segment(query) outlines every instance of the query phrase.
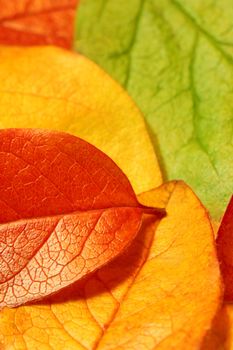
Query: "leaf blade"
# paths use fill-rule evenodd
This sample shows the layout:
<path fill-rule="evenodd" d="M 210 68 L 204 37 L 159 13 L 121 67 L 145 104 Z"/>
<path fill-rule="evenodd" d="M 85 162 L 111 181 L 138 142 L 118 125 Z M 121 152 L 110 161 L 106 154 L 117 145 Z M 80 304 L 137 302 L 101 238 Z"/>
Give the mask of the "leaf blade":
<path fill-rule="evenodd" d="M 155 204 L 161 195 L 167 200 L 167 217 L 160 222 L 156 231 L 156 237 L 152 242 L 146 264 L 143 265 L 128 293 L 124 298 L 120 308 L 116 314 L 113 321 L 98 344 L 97 349 L 108 349 L 119 346 L 126 349 L 141 343 L 151 349 L 168 349 L 173 347 L 181 349 L 195 349 L 199 347 L 205 334 L 205 328 L 204 324 L 211 323 L 221 301 L 222 288 L 220 274 L 213 274 L 205 283 L 215 286 L 217 294 L 209 295 L 209 304 L 206 308 L 208 316 L 202 319 L 202 308 L 190 302 L 197 292 L 200 298 L 197 303 L 202 304 L 206 296 L 206 290 L 202 283 L 203 279 L 202 272 L 205 264 L 209 264 L 210 269 L 217 271 L 219 269 L 214 248 L 213 232 L 206 212 L 204 208 L 189 188 L 182 182 L 167 183 L 156 192 L 154 199 L 151 193 L 142 195 L 140 199 L 146 203 Z M 207 230 L 210 234 L 208 246 L 204 242 L 206 238 Z M 130 300 L 134 300 L 136 307 L 132 309 Z M 192 328 L 192 322 L 196 323 L 198 319 L 198 326 Z M 118 344 L 117 334 L 122 334 Z M 130 324 L 126 333 L 121 331 L 126 328 Z M 204 250 L 197 252 L 197 247 Z M 191 207 L 196 210 L 190 212 Z M 195 242 L 195 235 L 199 239 Z M 147 280 L 152 282 L 147 285 Z M 152 290 L 154 299 L 151 298 Z M 183 246 L 182 242 L 187 241 Z M 182 222 L 181 226 L 177 222 Z M 168 232 L 172 230 L 172 235 Z M 213 255 L 211 259 L 209 253 Z M 143 291 L 143 297 L 140 291 Z M 185 300 L 187 297 L 187 305 Z M 192 316 L 184 316 L 184 314 Z"/>
<path fill-rule="evenodd" d="M 0 131 L 0 166 L 2 170 L 1 176 L 0 199 L 0 223 L 26 218 L 64 214 L 81 210 L 85 210 L 127 206 L 137 206 L 138 204 L 135 194 L 127 178 L 112 160 L 96 148 L 81 139 L 65 133 L 35 129 L 6 129 Z"/>
<path fill-rule="evenodd" d="M 13 240 L 14 246 L 10 249 L 4 249 L 0 257 L 1 274 L 0 287 L 0 307 L 14 307 L 29 302 L 41 299 L 56 292 L 80 279 L 110 261 L 129 245 L 138 231 L 141 224 L 142 210 L 128 207 L 103 210 L 95 210 L 88 212 L 46 218 L 21 220 L 12 224 L 0 225 L 1 244 L 4 244 L 4 236 L 6 241 Z M 15 238 L 15 233 L 20 235 Z M 14 238 L 10 235 L 14 232 Z"/>
<path fill-rule="evenodd" d="M 218 257 L 220 262 L 221 270 L 223 277 L 225 288 L 225 300 L 231 302 L 233 298 L 232 280 L 233 280 L 232 256 L 233 240 L 233 197 L 231 197 L 219 228 L 216 241 L 217 245 Z"/>
<path fill-rule="evenodd" d="M 59 2 L 59 4 L 55 1 L 44 2 L 42 1 L 25 1 L 25 0 L 18 3 L 6 3 L 5 1 L 1 1 L 0 5 L 1 9 L 0 20 L 0 43 L 6 45 L 39 45 L 52 44 L 71 49 L 73 37 L 73 25 L 74 17 L 77 1 L 75 0 L 64 0 Z"/>
<path fill-rule="evenodd" d="M 88 141 L 107 154 L 114 160 L 127 175 L 134 189 L 138 193 L 148 190 L 161 184 L 162 180 L 161 172 L 143 121 L 141 114 L 127 94 L 108 76 L 93 63 L 81 56 L 53 47 L 14 48 L 0 47 L 0 77 L 2 81 L 0 92 L 0 98 L 1 128 L 35 128 L 54 129 L 71 133 Z M 46 69 L 52 60 L 53 64 L 50 70 Z M 10 76 L 6 73 L 11 70 Z M 12 96 L 15 100 L 12 105 Z M 22 75 L 27 78 L 21 79 Z"/>
<path fill-rule="evenodd" d="M 210 2 L 205 6 L 201 1 L 165 1 L 159 4 L 155 0 L 145 1 L 130 0 L 127 4 L 101 1 L 94 4 L 90 1 L 82 2 L 77 15 L 75 48 L 94 60 L 126 88 L 142 110 L 150 127 L 156 150 L 159 154 L 165 175 L 168 179 L 181 178 L 194 188 L 198 195 L 209 209 L 213 217 L 219 220 L 227 203 L 231 191 L 233 158 L 231 149 L 232 135 L 231 129 L 232 117 L 232 96 L 231 91 L 233 54 L 231 43 L 232 32 L 231 28 L 232 8 L 229 0 Z M 96 21 L 98 11 L 102 12 L 100 20 Z"/>
<path fill-rule="evenodd" d="M 121 347 L 127 349 L 129 345 L 138 346 L 138 340 L 147 345 L 148 349 L 167 349 L 175 342 L 178 349 L 195 349 L 200 346 L 206 331 L 210 326 L 220 301 L 222 290 L 219 271 L 213 241 L 213 235 L 208 217 L 205 210 L 189 188 L 179 183 L 172 183 L 139 197 L 146 204 L 164 206 L 170 200 L 170 210 L 168 207 L 168 215 L 159 225 L 148 218 L 129 250 L 116 260 L 103 268 L 87 279 L 82 281 L 68 289 L 66 294 L 54 296 L 45 304 L 40 304 L 36 307 L 21 307 L 16 310 L 5 309 L 0 316 L 1 327 L 3 335 L 0 341 L 5 341 L 4 346 L 11 345 L 13 349 L 25 341 L 25 348 L 36 347 L 40 340 L 45 347 L 49 336 L 51 340 L 50 345 L 52 349 L 62 349 L 61 339 L 65 339 L 71 344 L 71 348 L 109 349 L 113 346 L 119 346 L 119 338 L 109 336 L 122 326 L 120 320 L 128 325 L 127 332 L 121 333 Z M 190 217 L 198 217 L 201 221 L 201 229 L 198 235 L 194 233 L 196 225 Z M 171 331 L 171 315 L 173 316 L 174 338 L 168 338 Z M 193 292 L 197 298 L 195 303 L 190 303 L 190 296 Z M 9 332 L 15 335 L 14 339 L 3 337 Z M 176 298 L 184 298 L 180 309 Z M 26 316 L 31 320 L 29 324 L 22 324 Z M 181 272 L 177 267 L 184 262 L 184 268 Z M 168 298 L 162 292 L 161 287 L 166 288 Z M 148 301 L 144 296 L 144 292 L 151 294 Z M 151 305 L 145 309 L 141 306 L 147 302 Z M 150 270 L 150 266 L 155 268 L 154 262 L 158 264 L 158 268 Z M 180 325 L 184 326 L 184 332 L 179 331 Z M 196 274 L 196 269 L 200 270 L 200 275 Z M 127 322 L 131 313 L 131 323 Z M 143 294 L 141 289 L 139 285 L 143 286 Z M 125 339 L 130 342 L 124 344 Z M 176 231 L 178 236 L 173 237 Z M 178 280 L 183 282 L 177 285 Z M 156 313 L 155 308 L 160 309 Z M 39 327 L 40 333 L 37 337 Z"/>
<path fill-rule="evenodd" d="M 38 129 L 6 129 L 0 131 L 0 166 L 1 170 L 0 203 L 1 220 L 0 231 L 0 307 L 9 306 L 17 306 L 30 301 L 37 300 L 54 293 L 81 278 L 105 264 L 124 250 L 134 238 L 140 227 L 144 207 L 139 204 L 135 194 L 127 178 L 112 160 L 96 148 L 83 140 L 65 133 Z"/>

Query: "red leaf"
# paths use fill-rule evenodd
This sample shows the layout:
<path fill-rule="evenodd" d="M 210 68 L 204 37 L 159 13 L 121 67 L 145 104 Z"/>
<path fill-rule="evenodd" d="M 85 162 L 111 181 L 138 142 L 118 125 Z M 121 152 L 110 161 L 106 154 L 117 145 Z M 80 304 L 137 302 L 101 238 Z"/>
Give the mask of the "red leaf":
<path fill-rule="evenodd" d="M 220 265 L 224 281 L 225 287 L 225 299 L 229 301 L 233 301 L 233 195 L 228 205 L 220 226 L 218 233 L 217 240 L 217 246 L 218 256 L 220 261 Z"/>
<path fill-rule="evenodd" d="M 77 0 L 49 0 L 45 1 L 39 0 L 30 0 L 10 1 L 0 0 L 0 43 L 10 45 L 34 45 L 53 44 L 67 48 L 71 48 L 73 40 L 74 22 L 75 9 L 77 4 Z"/>
<path fill-rule="evenodd" d="M 26 129 L 8 129 L 0 131 L 0 249 L 0 306 L 16 306 L 29 301 L 41 298 L 55 292 L 105 264 L 121 252 L 132 241 L 139 229 L 144 208 L 138 202 L 129 181 L 113 161 L 95 147 L 76 137 L 60 132 Z"/>

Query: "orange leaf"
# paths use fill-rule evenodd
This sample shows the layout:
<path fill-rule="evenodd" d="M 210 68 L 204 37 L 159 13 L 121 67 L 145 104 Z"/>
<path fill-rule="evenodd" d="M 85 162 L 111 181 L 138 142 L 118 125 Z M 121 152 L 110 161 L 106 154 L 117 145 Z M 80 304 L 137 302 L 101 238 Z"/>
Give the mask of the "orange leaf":
<path fill-rule="evenodd" d="M 30 0 L 10 1 L 0 0 L 0 43 L 10 45 L 35 45 L 52 44 L 68 48 L 71 48 L 73 40 L 74 23 L 74 18 L 77 0 L 49 0 L 45 1 L 41 0 Z"/>
<path fill-rule="evenodd" d="M 124 250 L 134 238 L 139 229 L 143 211 L 148 211 L 156 213 L 156 209 L 145 208 L 138 203 L 136 196 L 127 178 L 112 160 L 99 150 L 85 141 L 66 133 L 34 129 L 8 129 L 0 131 L 0 167 L 1 171 L 0 180 L 0 231 L 0 307 L 7 306 L 17 306 L 23 303 L 41 298 L 57 291 L 107 263 Z"/>
<path fill-rule="evenodd" d="M 233 306 L 230 304 L 224 304 L 223 306 L 216 315 L 215 319 L 214 319 L 212 327 L 207 333 L 202 345 L 201 350 L 233 350 Z"/>
<path fill-rule="evenodd" d="M 181 182 L 165 184 L 156 190 L 144 194 L 139 198 L 144 204 L 156 206 L 166 205 L 168 215 L 160 222 L 153 223 L 149 216 L 139 234 L 125 253 L 114 261 L 83 280 L 73 285 L 47 301 L 36 305 L 20 307 L 16 309 L 4 309 L 0 314 L 0 323 L 1 331 L 0 340 L 4 349 L 67 349 L 71 350 L 84 349 L 164 349 L 195 350 L 199 348 L 217 310 L 221 295 L 221 286 L 219 270 L 215 252 L 213 234 L 207 213 L 191 190 Z"/>

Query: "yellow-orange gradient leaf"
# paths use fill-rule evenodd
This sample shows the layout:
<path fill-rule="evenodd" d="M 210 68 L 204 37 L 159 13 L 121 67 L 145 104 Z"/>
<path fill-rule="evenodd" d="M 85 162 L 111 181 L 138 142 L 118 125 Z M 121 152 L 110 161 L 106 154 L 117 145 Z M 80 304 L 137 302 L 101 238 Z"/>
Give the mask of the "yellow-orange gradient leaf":
<path fill-rule="evenodd" d="M 115 349 L 124 350 L 129 349 L 164 350 L 173 349 L 186 350 L 199 349 L 217 311 L 221 298 L 221 283 L 214 245 L 213 234 L 207 213 L 191 190 L 180 181 L 166 184 L 155 190 L 141 195 L 140 199 L 144 204 L 158 206 L 166 205 L 167 216 L 159 222 L 148 215 L 139 234 L 129 249 L 120 257 L 94 274 L 70 287 L 63 292 L 39 304 L 11 309 L 5 308 L 0 315 L 0 324 L 1 332 L 0 339 L 3 349 L 54 349 L 58 350 L 95 349 Z"/>
<path fill-rule="evenodd" d="M 110 156 L 120 167 L 128 177 L 136 193 L 146 191 L 161 184 L 161 173 L 141 114 L 127 93 L 103 71 L 85 57 L 54 47 L 36 47 L 30 48 L 0 47 L 0 128 L 19 127 L 47 128 L 65 131 L 80 137 L 90 142 Z"/>

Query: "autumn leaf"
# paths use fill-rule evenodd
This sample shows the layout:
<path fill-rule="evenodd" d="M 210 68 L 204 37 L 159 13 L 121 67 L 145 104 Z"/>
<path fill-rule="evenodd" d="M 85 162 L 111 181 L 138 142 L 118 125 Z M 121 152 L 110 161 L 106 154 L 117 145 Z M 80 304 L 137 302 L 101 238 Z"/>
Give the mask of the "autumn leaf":
<path fill-rule="evenodd" d="M 135 239 L 122 256 L 57 294 L 34 305 L 21 306 L 16 309 L 4 308 L 0 313 L 0 348 L 7 349 L 67 349 L 119 349 L 138 348 L 139 344 L 149 349 L 168 349 L 174 347 L 181 350 L 201 348 L 221 301 L 222 288 L 211 227 L 207 213 L 190 189 L 181 182 L 165 184 L 158 189 L 140 196 L 140 200 L 147 205 L 166 206 L 169 215 L 159 223 L 147 218 Z M 84 57 L 53 48 L 0 48 L 0 127 L 35 127 L 65 130 L 89 141 L 108 154 L 130 178 L 136 194 L 161 184 L 161 175 L 140 113 L 126 93 L 102 71 Z M 152 95 L 145 84 L 139 88 L 134 84 L 145 103 L 154 103 L 154 91 Z M 166 119 L 160 118 L 160 128 L 166 128 Z M 102 14 L 111 4 L 111 0 L 108 4 L 103 3 Z M 179 167 L 179 162 L 173 162 L 174 169 Z M 139 222 L 141 218 L 135 218 L 135 225 Z M 172 133 L 168 128 L 169 142 Z M 116 63 L 116 72 L 121 71 Z M 137 18 L 139 24 L 143 14 Z M 96 1 L 94 7 L 100 4 Z"/>
<path fill-rule="evenodd" d="M 233 247 L 233 196 L 231 199 L 227 207 L 221 223 L 219 226 L 218 231 L 216 237 L 217 251 L 224 284 L 225 298 L 226 302 L 222 306 L 216 316 L 213 323 L 212 327 L 207 334 L 202 346 L 201 350 L 229 350 L 233 349 L 233 308 L 231 304 L 233 296 L 233 290 L 232 286 L 233 276 L 233 265 L 232 261 L 233 253 L 232 255 Z"/>
<path fill-rule="evenodd" d="M 166 0 L 162 1 L 150 0 L 146 1 L 136 0 L 123 1 L 105 0 L 86 0 L 81 3 L 77 13 L 77 23 L 75 45 L 76 49 L 94 60 L 124 86 L 142 110 L 150 127 L 151 133 L 154 137 L 156 151 L 160 153 L 163 166 L 168 179 L 180 178 L 185 180 L 195 191 L 210 211 L 215 220 L 219 220 L 225 209 L 228 199 L 232 192 L 233 172 L 232 129 L 232 111 L 233 105 L 232 84 L 233 74 L 232 27 L 233 9 L 231 0 L 204 1 L 200 0 Z"/>
<path fill-rule="evenodd" d="M 129 245 L 137 233 L 141 224 L 142 215 L 145 210 L 152 212 L 152 208 L 145 208 L 139 204 L 131 186 L 126 177 L 115 164 L 104 154 L 86 142 L 73 136 L 64 133 L 31 129 L 8 129 L 0 131 L 0 167 L 2 171 L 0 177 L 1 182 L 0 193 L 0 227 L 0 307 L 7 306 L 16 306 L 29 301 L 39 299 L 56 291 L 68 285 L 110 261 Z"/>
<path fill-rule="evenodd" d="M 159 167 L 141 114 L 129 96 L 105 73 L 89 60 L 79 55 L 54 47 L 12 48 L 6 47 L 0 47 L 0 128 L 29 128 L 45 128 L 65 131 L 80 137 L 90 142 L 113 159 L 128 177 L 136 193 L 146 191 L 160 185 L 162 181 Z"/>
<path fill-rule="evenodd" d="M 168 214 L 161 222 L 155 222 L 148 217 L 133 243 L 124 254 L 89 277 L 75 284 L 47 301 L 31 306 L 23 306 L 16 309 L 5 308 L 0 314 L 1 338 L 3 349 L 65 349 L 121 349 L 138 348 L 139 344 L 148 349 L 195 349 L 199 348 L 217 310 L 221 295 L 221 286 L 218 263 L 216 257 L 212 230 L 206 211 L 191 190 L 184 183 L 167 183 L 156 190 L 141 195 L 139 199 L 146 205 L 165 206 Z"/>
<path fill-rule="evenodd" d="M 1 128 L 10 127 L 43 127 L 65 130 L 82 137 L 90 141 L 110 155 L 132 179 L 134 189 L 138 192 L 148 189 L 161 183 L 161 176 L 151 144 L 141 115 L 127 94 L 104 73 L 87 59 L 55 48 L 32 48 L 28 49 L 12 48 L 0 48 L 0 74 L 3 79 L 0 91 L 0 124 Z M 17 308 L 19 313 L 29 308 L 35 315 L 24 314 L 19 324 L 26 330 L 36 319 L 45 327 L 41 334 L 37 323 L 38 346 L 42 349 L 41 340 L 45 348 L 55 343 L 55 348 L 65 348 L 68 341 L 70 349 L 77 348 L 77 342 L 72 340 L 71 336 L 63 332 L 63 326 L 59 325 L 59 318 L 54 321 L 55 315 L 51 317 L 50 312 L 43 312 L 39 306 Z M 26 347 L 27 336 L 12 337 L 15 331 L 14 321 L 10 318 L 16 310 L 9 310 L 5 307 L 4 312 L 0 313 L 1 324 L 6 332 L 1 332 L 1 342 L 5 344 L 15 342 L 21 347 Z M 89 322 L 88 329 L 94 330 L 94 335 L 100 331 L 94 322 L 94 328 L 92 317 L 84 318 L 84 325 Z M 136 265 L 131 264 L 127 254 L 128 265 L 121 272 L 121 276 L 130 272 Z M 71 316 L 73 311 L 64 300 L 61 305 L 64 309 L 64 314 Z M 89 338 L 88 334 L 83 331 L 79 336 Z M 72 293 L 66 296 L 72 305 Z M 78 288 L 78 293 L 82 293 L 84 289 Z M 51 332 L 48 339 L 46 335 L 47 331 Z M 101 310 L 109 308 L 101 306 Z M 7 74 L 10 68 L 11 74 Z"/>
<path fill-rule="evenodd" d="M 223 276 L 225 288 L 225 299 L 229 301 L 233 301 L 233 196 L 228 205 L 220 226 L 218 232 L 216 241 L 217 245 L 218 257 L 220 262 L 221 270 Z"/>
<path fill-rule="evenodd" d="M 73 26 L 75 10 L 77 5 L 77 0 L 50 0 L 46 1 L 40 0 L 30 0 L 10 1 L 0 0 L 0 44 L 15 45 L 35 45 L 52 44 L 68 48 L 71 48 L 73 39 Z"/>
<path fill-rule="evenodd" d="M 233 350 L 233 332 L 232 334 L 233 326 L 233 310 L 232 305 L 228 304 L 223 304 L 223 305 L 216 315 L 213 321 L 212 327 L 207 333 L 205 337 L 202 345 L 201 350 Z"/>
<path fill-rule="evenodd" d="M 83 140 L 68 134 L 61 132 L 32 129 L 8 129 L 0 131 L 0 165 L 2 170 L 0 176 L 0 222 L 3 223 L 16 220 L 65 214 L 80 211 L 118 207 L 138 207 L 138 202 L 131 186 L 127 178 L 111 159 L 93 146 Z"/>

